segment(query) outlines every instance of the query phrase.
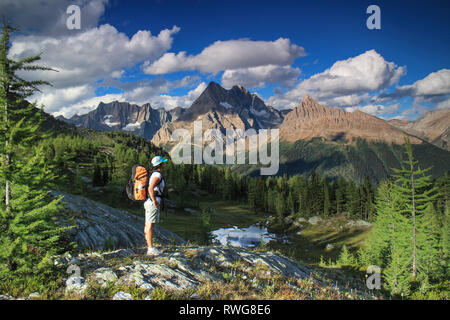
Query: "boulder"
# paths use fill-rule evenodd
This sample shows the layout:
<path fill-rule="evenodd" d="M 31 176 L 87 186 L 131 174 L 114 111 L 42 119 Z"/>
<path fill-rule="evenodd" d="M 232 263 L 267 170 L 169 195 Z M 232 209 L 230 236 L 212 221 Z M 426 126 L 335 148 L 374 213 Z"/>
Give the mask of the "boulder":
<path fill-rule="evenodd" d="M 312 217 L 308 219 L 308 223 L 312 225 L 316 225 L 318 223 L 322 221 L 322 218 L 318 217 L 320 216 L 315 216 L 313 217 Z"/>
<path fill-rule="evenodd" d="M 30 293 L 28 297 L 28 299 L 35 300 L 41 299 L 40 298 L 40 294 L 37 292 L 32 292 L 34 293 Z"/>
<path fill-rule="evenodd" d="M 364 228 L 368 228 L 372 226 L 372 224 L 366 221 L 362 220 L 360 220 L 352 221 L 354 220 L 347 222 L 345 226 L 347 227 Z"/>
<path fill-rule="evenodd" d="M 123 291 L 119 291 L 113 296 L 113 300 L 132 300 L 132 295 Z"/>
<path fill-rule="evenodd" d="M 115 272 L 110 268 L 108 268 L 102 267 L 95 270 L 93 274 L 89 277 L 98 283 L 103 287 L 104 287 L 109 283 L 114 283 L 118 278 Z"/>

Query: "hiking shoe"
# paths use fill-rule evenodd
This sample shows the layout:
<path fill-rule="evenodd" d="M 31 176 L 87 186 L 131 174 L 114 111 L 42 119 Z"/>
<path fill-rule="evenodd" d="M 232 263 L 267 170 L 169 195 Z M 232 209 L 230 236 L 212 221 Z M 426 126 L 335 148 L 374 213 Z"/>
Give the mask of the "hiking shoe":
<path fill-rule="evenodd" d="M 159 255 L 160 253 L 160 252 L 157 248 L 153 247 L 152 248 L 148 248 L 147 253 L 147 255 L 153 256 L 154 255 Z"/>

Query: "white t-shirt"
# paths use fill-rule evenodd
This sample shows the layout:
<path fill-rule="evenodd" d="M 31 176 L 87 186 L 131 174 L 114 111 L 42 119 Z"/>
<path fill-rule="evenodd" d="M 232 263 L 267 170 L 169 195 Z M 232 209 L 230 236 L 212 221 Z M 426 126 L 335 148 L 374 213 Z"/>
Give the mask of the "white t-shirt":
<path fill-rule="evenodd" d="M 159 188 L 159 193 L 163 194 L 162 193 L 163 191 L 165 186 L 165 182 L 166 181 L 162 180 L 159 185 L 155 186 L 154 191 L 155 189 L 155 198 L 158 203 L 162 202 L 161 201 L 161 199 L 158 195 L 157 197 L 158 191 Z M 162 179 L 162 174 L 159 172 L 153 172 L 150 178 L 149 185 L 151 185 L 152 180 L 156 178 Z M 148 201 L 152 201 L 150 197 L 150 195 L 147 200 Z"/>

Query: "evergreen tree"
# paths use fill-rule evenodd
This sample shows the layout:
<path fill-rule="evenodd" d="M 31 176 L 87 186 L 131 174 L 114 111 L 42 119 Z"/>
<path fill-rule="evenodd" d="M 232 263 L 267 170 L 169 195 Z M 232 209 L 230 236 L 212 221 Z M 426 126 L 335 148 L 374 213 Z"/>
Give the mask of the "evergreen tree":
<path fill-rule="evenodd" d="M 346 204 L 348 214 L 350 218 L 359 218 L 361 215 L 361 205 L 360 188 L 352 181 L 351 181 L 347 184 L 346 193 L 346 197 L 348 200 Z"/>
<path fill-rule="evenodd" d="M 356 264 L 356 260 L 354 256 L 351 254 L 346 245 L 343 245 L 338 259 L 338 263 L 341 265 L 352 265 Z"/>
<path fill-rule="evenodd" d="M 293 214 L 295 211 L 294 204 L 294 200 L 292 192 L 290 191 L 287 197 L 287 205 L 286 203 L 288 213 L 291 214 Z"/>
<path fill-rule="evenodd" d="M 298 212 L 299 210 L 299 215 L 304 217 L 308 216 L 310 211 L 309 206 L 309 200 L 308 195 L 309 197 L 308 185 L 308 181 L 302 176 L 300 176 L 299 182 L 298 201 L 299 205 Z"/>
<path fill-rule="evenodd" d="M 368 176 L 366 176 L 364 183 L 362 187 L 362 192 L 364 196 L 364 200 L 362 201 L 362 205 L 363 219 L 371 221 L 373 218 L 375 208 L 374 207 L 374 200 L 375 194 L 372 185 Z"/>
<path fill-rule="evenodd" d="M 36 141 L 44 135 L 40 130 L 40 125 L 42 121 L 42 111 L 38 111 L 33 104 L 29 104 L 25 99 L 38 89 L 38 85 L 49 84 L 43 81 L 26 81 L 17 75 L 17 71 L 50 70 L 52 69 L 32 64 L 40 59 L 39 55 L 15 61 L 8 58 L 8 54 L 10 47 L 10 35 L 15 29 L 8 24 L 3 24 L 0 42 L 0 119 L 1 123 L 0 160 L 0 178 L 4 200 L 0 206 L 0 281 L 10 283 L 14 286 L 28 282 L 30 277 L 39 278 L 41 285 L 45 284 L 44 280 L 50 267 L 50 256 L 60 251 L 60 244 L 61 236 L 64 229 L 57 226 L 53 219 L 60 209 L 59 199 L 52 199 L 49 195 L 49 188 L 55 178 L 52 166 L 45 158 L 43 147 L 37 147 Z"/>
<path fill-rule="evenodd" d="M 390 259 L 391 260 L 389 264 L 383 273 L 383 277 L 385 280 L 385 287 L 390 291 L 392 295 L 396 295 L 403 294 L 407 296 L 410 294 L 411 287 L 409 279 L 409 274 L 404 270 L 407 270 L 410 264 L 410 260 L 408 258 L 401 249 L 402 248 L 396 247 L 392 247 L 389 253 Z"/>
<path fill-rule="evenodd" d="M 256 185 L 254 179 L 248 179 L 250 180 L 248 184 L 248 203 L 251 210 L 256 213 L 257 211 L 257 204 Z"/>
<path fill-rule="evenodd" d="M 100 167 L 98 164 L 98 163 L 95 162 L 94 165 L 94 169 L 92 181 L 92 185 L 95 187 L 96 186 L 101 186 L 102 184 L 102 175 Z"/>
<path fill-rule="evenodd" d="M 409 278 L 408 265 L 410 262 L 410 256 L 407 249 L 409 240 L 408 234 L 409 226 L 409 221 L 405 216 L 401 214 L 401 209 L 403 205 L 402 198 L 398 193 L 394 192 L 393 182 L 387 181 L 380 185 L 376 199 L 376 215 L 373 228 L 364 248 L 360 255 L 360 261 L 363 266 L 375 265 L 379 266 L 384 271 L 383 276 L 386 282 L 386 287 L 396 294 L 401 292 L 405 293 L 409 292 L 409 284 L 407 283 Z"/>
<path fill-rule="evenodd" d="M 393 185 L 395 191 L 401 196 L 404 206 L 402 212 L 410 219 L 411 225 L 411 235 L 412 239 L 411 244 L 411 276 L 414 280 L 417 276 L 418 268 L 422 267 L 421 263 L 422 261 L 421 256 L 426 255 L 427 252 L 425 243 L 418 243 L 418 234 L 424 233 L 422 240 L 430 239 L 431 234 L 428 234 L 428 229 L 417 218 L 423 215 L 428 206 L 437 198 L 437 188 L 430 183 L 431 178 L 425 173 L 432 168 L 422 169 L 418 167 L 417 162 L 414 158 L 411 144 L 408 138 L 405 138 L 405 147 L 407 158 L 403 162 L 402 169 L 394 169 L 396 180 L 396 184 Z"/>
<path fill-rule="evenodd" d="M 323 209 L 323 189 L 318 175 L 314 170 L 311 174 L 310 178 L 311 182 L 310 189 L 309 200 L 311 204 L 311 212 L 313 215 L 317 215 L 321 213 Z"/>
<path fill-rule="evenodd" d="M 275 199 L 276 199 L 275 206 L 277 217 L 280 224 L 282 227 L 284 224 L 284 214 L 286 206 L 284 197 L 282 193 L 278 193 Z"/>
<path fill-rule="evenodd" d="M 339 177 L 337 181 L 335 186 L 336 208 L 336 212 L 337 214 L 341 214 L 345 211 L 346 205 L 346 196 L 345 198 L 346 192 L 346 184 L 345 180 L 341 177 Z"/>
<path fill-rule="evenodd" d="M 324 198 L 323 215 L 326 217 L 330 215 L 331 204 L 330 193 L 330 189 L 327 181 L 325 177 L 324 177 L 322 181 L 323 181 L 323 192 Z"/>
<path fill-rule="evenodd" d="M 376 265 L 385 268 L 389 264 L 390 258 L 390 253 L 396 246 L 396 239 L 400 225 L 404 222 L 401 215 L 398 212 L 400 208 L 401 201 L 397 194 L 392 192 L 392 182 L 388 181 L 382 183 L 379 188 L 378 194 L 376 200 L 376 216 L 372 230 L 366 243 L 362 261 L 363 265 Z"/>

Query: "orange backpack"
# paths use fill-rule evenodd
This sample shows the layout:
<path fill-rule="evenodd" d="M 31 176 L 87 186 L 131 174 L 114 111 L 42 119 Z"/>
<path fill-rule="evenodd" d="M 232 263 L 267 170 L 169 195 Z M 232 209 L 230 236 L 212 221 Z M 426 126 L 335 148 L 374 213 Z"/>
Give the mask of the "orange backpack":
<path fill-rule="evenodd" d="M 126 187 L 126 191 L 129 198 L 134 201 L 139 202 L 144 202 L 148 197 L 149 176 L 149 172 L 144 166 L 140 165 L 135 165 L 132 169 L 132 175 Z"/>

